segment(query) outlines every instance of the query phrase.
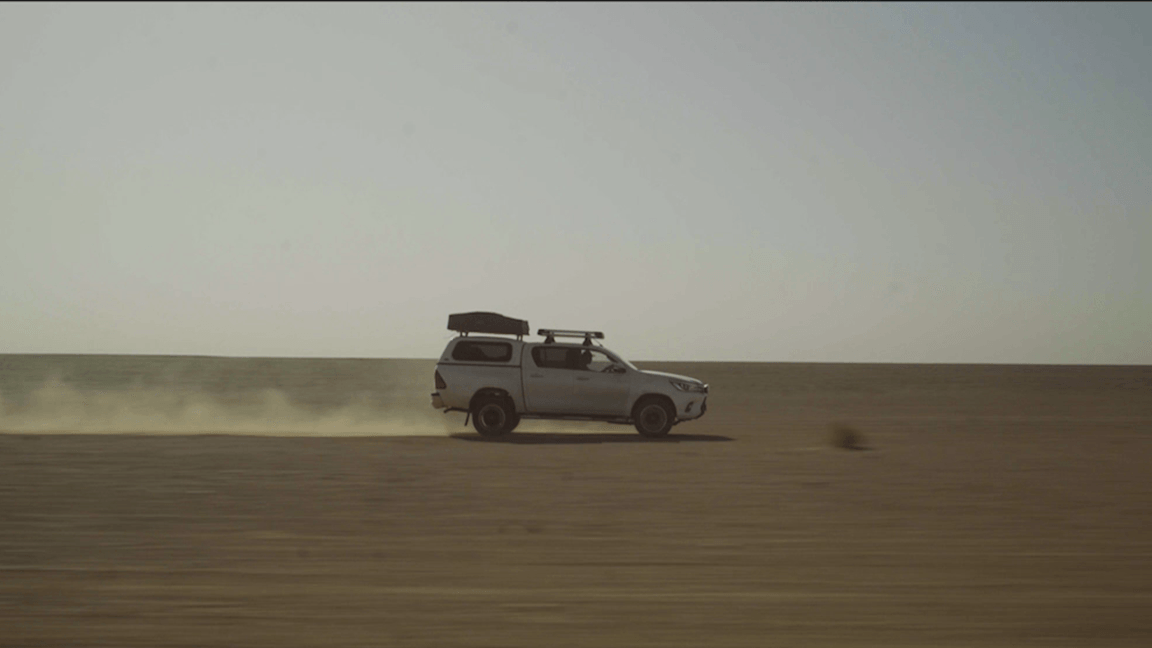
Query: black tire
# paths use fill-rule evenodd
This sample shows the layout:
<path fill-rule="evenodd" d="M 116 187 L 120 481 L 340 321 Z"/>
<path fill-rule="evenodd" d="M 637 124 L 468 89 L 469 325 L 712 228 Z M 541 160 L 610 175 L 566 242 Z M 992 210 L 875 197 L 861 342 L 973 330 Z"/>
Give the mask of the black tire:
<path fill-rule="evenodd" d="M 675 423 L 675 412 L 672 406 L 664 399 L 655 397 L 645 397 L 638 402 L 633 410 L 633 421 L 638 432 L 643 436 L 650 438 L 664 437 Z"/>
<path fill-rule="evenodd" d="M 505 399 L 490 397 L 479 400 L 476 404 L 472 413 L 472 420 L 474 427 L 479 434 L 486 437 L 497 437 L 507 434 L 518 422 L 518 418 Z"/>
<path fill-rule="evenodd" d="M 509 424 L 506 432 L 512 432 L 518 426 L 521 421 L 521 416 L 517 413 L 514 412 L 510 414 L 509 420 Z"/>

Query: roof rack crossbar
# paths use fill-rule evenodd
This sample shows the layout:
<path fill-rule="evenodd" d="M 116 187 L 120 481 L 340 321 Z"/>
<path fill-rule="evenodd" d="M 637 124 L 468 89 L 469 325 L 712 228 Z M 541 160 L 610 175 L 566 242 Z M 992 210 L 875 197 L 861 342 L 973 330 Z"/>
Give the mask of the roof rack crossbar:
<path fill-rule="evenodd" d="M 539 329 L 537 335 L 546 336 L 545 344 L 554 344 L 556 337 L 583 337 L 585 346 L 593 346 L 592 339 L 604 339 L 604 333 L 596 331 L 560 330 L 554 329 Z"/>
<path fill-rule="evenodd" d="M 537 335 L 555 337 L 576 337 L 602 339 L 605 337 L 603 333 L 598 331 L 559 330 L 557 329 L 539 329 Z"/>

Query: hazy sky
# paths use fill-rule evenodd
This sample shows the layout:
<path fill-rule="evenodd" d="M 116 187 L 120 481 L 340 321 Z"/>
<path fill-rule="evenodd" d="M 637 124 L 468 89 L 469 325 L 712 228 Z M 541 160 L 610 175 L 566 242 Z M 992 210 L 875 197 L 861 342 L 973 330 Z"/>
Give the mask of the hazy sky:
<path fill-rule="evenodd" d="M 254 356 L 435 357 L 445 345 L 448 314 L 483 309 L 529 320 L 531 326 L 603 329 L 607 346 L 633 359 L 901 362 L 1152 363 L 1152 4 L 564 4 L 30 4 L 0 3 L 0 352 L 199 354 Z"/>

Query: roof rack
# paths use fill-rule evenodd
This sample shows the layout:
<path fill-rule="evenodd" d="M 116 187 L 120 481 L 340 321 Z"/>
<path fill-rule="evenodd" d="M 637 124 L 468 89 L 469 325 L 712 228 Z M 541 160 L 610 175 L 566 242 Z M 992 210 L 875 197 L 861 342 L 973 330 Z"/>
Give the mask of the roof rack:
<path fill-rule="evenodd" d="M 592 339 L 604 339 L 604 333 L 596 331 L 560 330 L 556 329 L 539 329 L 536 335 L 546 336 L 545 344 L 555 343 L 555 337 L 584 337 L 584 345 L 588 346 L 592 346 Z"/>

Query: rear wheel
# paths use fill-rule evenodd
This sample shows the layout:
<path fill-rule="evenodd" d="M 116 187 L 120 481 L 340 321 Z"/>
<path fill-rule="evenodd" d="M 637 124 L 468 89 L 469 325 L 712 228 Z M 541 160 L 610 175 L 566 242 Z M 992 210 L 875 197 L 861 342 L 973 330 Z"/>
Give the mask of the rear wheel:
<path fill-rule="evenodd" d="M 675 422 L 675 411 L 664 399 L 649 397 L 640 400 L 636 405 L 633 411 L 633 418 L 636 429 L 643 436 L 651 438 L 666 436 Z"/>
<path fill-rule="evenodd" d="M 480 435 L 488 437 L 497 437 L 508 433 L 519 422 L 519 418 L 504 399 L 494 398 L 486 398 L 477 403 L 472 413 L 473 426 Z"/>

